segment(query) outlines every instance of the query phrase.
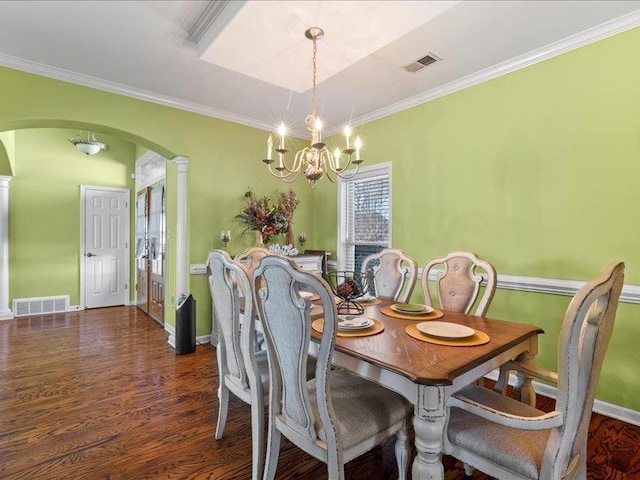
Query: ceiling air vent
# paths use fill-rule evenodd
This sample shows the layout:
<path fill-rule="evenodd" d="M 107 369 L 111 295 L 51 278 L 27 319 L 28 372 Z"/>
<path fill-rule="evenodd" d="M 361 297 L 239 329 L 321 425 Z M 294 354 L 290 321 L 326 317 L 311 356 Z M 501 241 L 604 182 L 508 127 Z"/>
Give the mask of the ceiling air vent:
<path fill-rule="evenodd" d="M 420 59 L 405 66 L 405 70 L 411 73 L 414 73 L 436 62 L 441 60 L 440 58 L 430 53 Z"/>

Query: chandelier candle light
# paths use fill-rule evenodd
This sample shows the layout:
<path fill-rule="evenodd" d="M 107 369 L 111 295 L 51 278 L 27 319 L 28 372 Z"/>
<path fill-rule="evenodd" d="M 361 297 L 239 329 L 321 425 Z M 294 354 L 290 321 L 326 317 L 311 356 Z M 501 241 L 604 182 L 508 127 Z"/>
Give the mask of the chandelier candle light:
<path fill-rule="evenodd" d="M 322 140 L 322 121 L 317 115 L 316 59 L 317 53 L 317 43 L 324 35 L 324 31 L 317 27 L 312 27 L 305 32 L 305 37 L 313 41 L 313 69 L 312 100 L 311 113 L 305 118 L 305 124 L 311 134 L 311 145 L 297 152 L 291 167 L 287 166 L 284 158 L 288 151 L 285 147 L 286 128 L 283 122 L 278 129 L 279 145 L 275 150 L 278 154 L 278 161 L 274 172 L 273 163 L 273 138 L 270 134 L 267 141 L 267 156 L 263 161 L 268 167 L 270 174 L 288 183 L 295 181 L 304 167 L 304 174 L 311 186 L 315 188 L 315 183 L 326 175 L 331 182 L 335 182 L 335 177 L 345 178 L 352 178 L 358 171 L 359 166 L 363 161 L 360 156 L 361 141 L 359 135 L 355 140 L 353 148 L 351 144 L 352 129 L 346 125 L 344 132 L 346 139 L 346 147 L 342 152 L 346 157 L 346 162 L 342 167 L 340 158 L 341 152 L 337 147 L 332 154 Z M 356 168 L 346 173 L 345 170 L 353 164 Z"/>

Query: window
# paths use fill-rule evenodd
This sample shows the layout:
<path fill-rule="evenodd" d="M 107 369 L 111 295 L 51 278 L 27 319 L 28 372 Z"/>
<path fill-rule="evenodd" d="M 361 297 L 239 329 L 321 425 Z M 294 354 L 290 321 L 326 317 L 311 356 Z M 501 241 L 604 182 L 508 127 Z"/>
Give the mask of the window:
<path fill-rule="evenodd" d="M 390 247 L 391 243 L 391 197 L 390 186 L 391 166 L 390 162 L 361 169 L 353 178 L 346 180 L 340 179 L 338 193 L 338 218 L 339 222 L 338 235 L 338 242 L 339 270 L 360 271 L 362 260 L 369 255 Z"/>

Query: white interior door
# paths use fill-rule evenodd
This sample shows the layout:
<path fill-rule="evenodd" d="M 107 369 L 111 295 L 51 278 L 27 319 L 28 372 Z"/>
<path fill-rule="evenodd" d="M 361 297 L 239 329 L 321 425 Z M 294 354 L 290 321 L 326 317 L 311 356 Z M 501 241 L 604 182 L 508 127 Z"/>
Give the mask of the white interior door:
<path fill-rule="evenodd" d="M 84 225 L 83 246 L 84 308 L 94 308 L 128 304 L 128 249 L 129 223 L 128 190 L 124 189 L 93 187 L 83 187 Z"/>

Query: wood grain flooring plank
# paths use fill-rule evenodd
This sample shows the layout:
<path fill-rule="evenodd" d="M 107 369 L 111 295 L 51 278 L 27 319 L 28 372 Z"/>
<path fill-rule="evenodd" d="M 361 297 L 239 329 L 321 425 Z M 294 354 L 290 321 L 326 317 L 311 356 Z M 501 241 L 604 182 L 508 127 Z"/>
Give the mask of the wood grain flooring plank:
<path fill-rule="evenodd" d="M 167 334 L 159 324 L 134 307 L 117 307 L 60 314 L 26 317 L 0 323 L 0 479 L 5 480 L 179 480 L 243 480 L 251 478 L 251 431 L 249 406 L 231 396 L 228 419 L 223 439 L 216 441 L 214 436 L 218 406 L 215 349 L 209 345 L 198 346 L 194 354 L 177 356 L 167 342 Z M 589 434 L 589 479 L 640 480 L 640 428 L 595 414 Z M 346 465 L 345 472 L 350 480 L 386 480 L 397 477 L 393 441 L 389 440 Z M 281 480 L 327 480 L 326 466 L 283 439 L 276 479 Z M 452 458 L 444 457 L 446 480 L 463 480 L 462 466 Z M 540 396 L 538 407 L 547 411 L 553 409 L 553 401 Z M 474 480 L 489 480 L 482 472 L 474 472 Z"/>

